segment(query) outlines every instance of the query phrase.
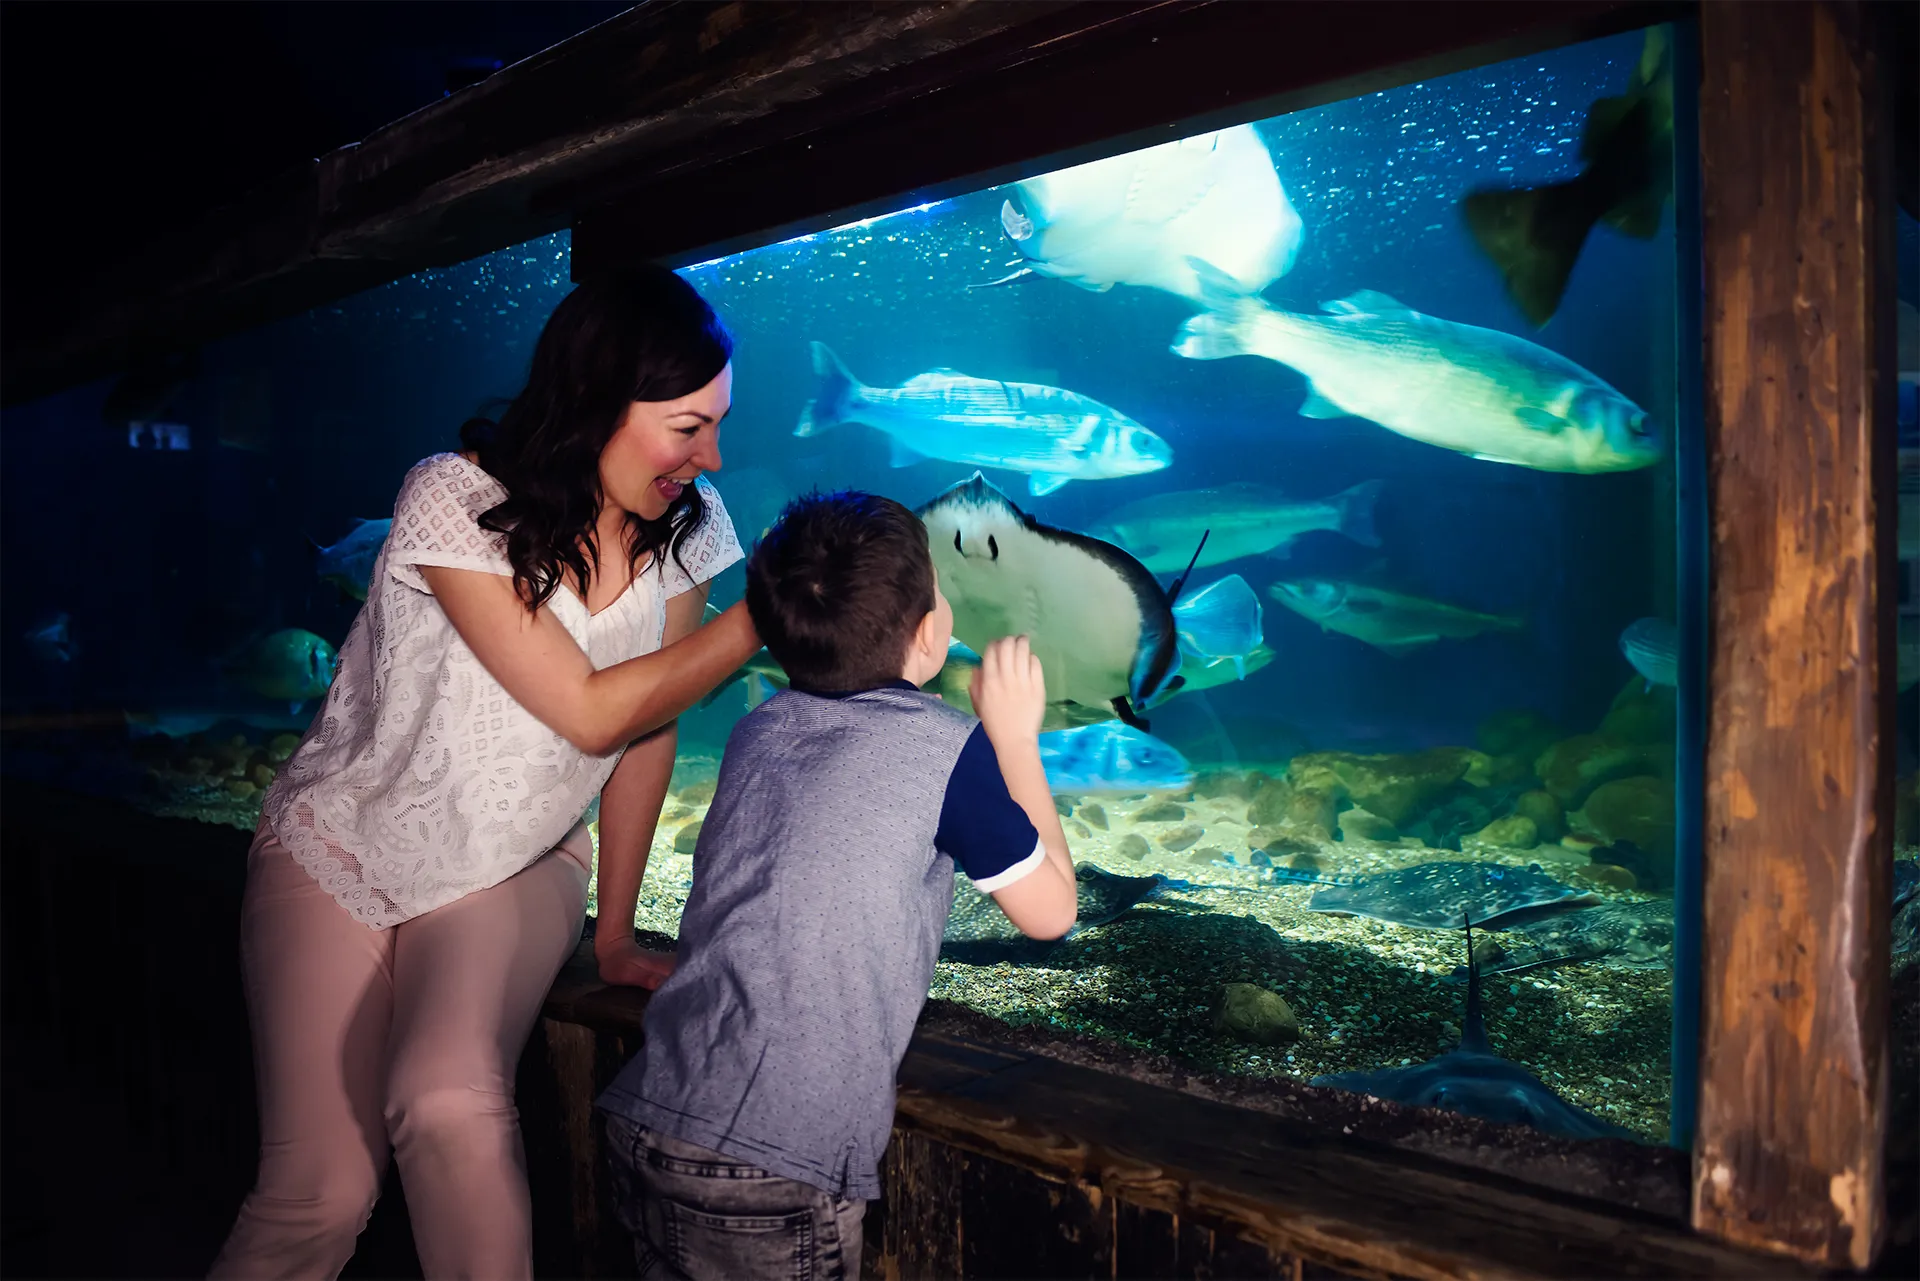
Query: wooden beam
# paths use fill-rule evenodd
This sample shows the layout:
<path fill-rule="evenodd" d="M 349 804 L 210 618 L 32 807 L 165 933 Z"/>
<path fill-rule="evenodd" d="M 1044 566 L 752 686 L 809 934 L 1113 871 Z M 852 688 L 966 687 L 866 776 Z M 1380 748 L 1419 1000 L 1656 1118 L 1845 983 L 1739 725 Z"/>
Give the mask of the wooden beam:
<path fill-rule="evenodd" d="M 1704 421 L 1710 512 L 1710 704 L 1707 738 L 1700 1106 L 1695 1151 L 1694 1223 L 1704 1231 L 1827 1266 L 1868 1267 L 1882 1238 L 1892 757 L 1894 426 L 1891 398 L 1890 206 L 1879 139 L 1870 5 L 1779 2 L 1701 6 L 1701 154 L 1705 307 Z"/>

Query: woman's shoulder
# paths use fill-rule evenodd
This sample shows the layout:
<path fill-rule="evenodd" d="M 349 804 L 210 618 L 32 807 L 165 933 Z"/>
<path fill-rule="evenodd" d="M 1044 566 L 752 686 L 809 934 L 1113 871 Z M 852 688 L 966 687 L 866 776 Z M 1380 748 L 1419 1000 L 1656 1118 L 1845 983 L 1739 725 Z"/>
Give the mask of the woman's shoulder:
<path fill-rule="evenodd" d="M 454 451 L 430 455 L 416 463 L 403 478 L 396 504 L 396 516 L 416 507 L 451 508 L 472 511 L 497 504 L 505 497 L 504 487 L 469 457 Z"/>

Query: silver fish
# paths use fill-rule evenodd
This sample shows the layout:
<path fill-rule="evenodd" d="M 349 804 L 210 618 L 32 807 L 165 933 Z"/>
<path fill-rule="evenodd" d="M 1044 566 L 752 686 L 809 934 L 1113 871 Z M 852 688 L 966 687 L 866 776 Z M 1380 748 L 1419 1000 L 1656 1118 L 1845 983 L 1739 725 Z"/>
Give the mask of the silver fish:
<path fill-rule="evenodd" d="M 1627 626 L 1619 636 L 1619 646 L 1632 667 L 1652 686 L 1677 686 L 1678 632 L 1673 625 L 1657 618 L 1642 618 Z"/>
<path fill-rule="evenodd" d="M 1262 643 L 1262 610 L 1257 597 L 1239 574 L 1232 574 L 1184 596 L 1174 607 L 1175 624 L 1183 655 L 1194 657 L 1203 667 L 1221 659 L 1232 663 L 1238 676 L 1246 675 L 1246 657 Z"/>
<path fill-rule="evenodd" d="M 1027 267 L 995 284 L 1033 273 L 1058 279 L 1101 293 L 1118 284 L 1151 287 L 1198 301 L 1203 291 L 1191 261 L 1201 259 L 1248 293 L 1258 293 L 1293 266 L 1302 240 L 1302 222 L 1288 200 L 1266 147 L 1253 125 L 1240 125 L 1064 169 L 1018 182 L 1001 211 L 1001 227 L 1029 262 Z"/>
<path fill-rule="evenodd" d="M 1347 635 L 1397 657 L 1442 639 L 1464 639 L 1492 631 L 1517 631 L 1525 625 L 1522 618 L 1474 611 L 1443 602 L 1349 582 L 1319 579 L 1306 579 L 1273 583 L 1268 590 L 1269 596 L 1326 630 Z"/>
<path fill-rule="evenodd" d="M 847 422 L 861 422 L 891 437 L 893 465 L 899 468 L 929 458 L 1025 472 L 1033 496 L 1049 494 L 1072 480 L 1097 480 L 1145 474 L 1164 469 L 1173 459 L 1170 445 L 1124 413 L 1082 395 L 1056 387 L 981 379 L 947 369 L 921 373 L 899 388 L 873 388 L 857 382 L 828 347 L 812 343 L 813 367 L 820 380 L 814 398 L 804 408 L 794 434 L 804 438 Z"/>
<path fill-rule="evenodd" d="M 954 612 L 954 637 L 977 652 L 1000 637 L 1026 633 L 1042 663 L 1049 700 L 1132 718 L 1177 681 L 1181 658 L 1171 607 L 1162 588 L 1139 562 L 1113 545 L 1037 522 L 977 473 L 917 509 L 926 527 L 939 583 Z"/>
<path fill-rule="evenodd" d="M 1294 541 L 1312 531 L 1332 531 L 1368 548 L 1380 545 L 1374 526 L 1374 509 L 1383 482 L 1370 479 L 1323 499 L 1299 502 L 1268 486 L 1244 481 L 1205 489 L 1162 493 L 1121 506 L 1088 529 L 1088 533 L 1126 548 L 1155 573 L 1179 573 L 1206 535 L 1195 568 L 1205 568 L 1245 557 L 1269 554 L 1286 555 Z"/>
<path fill-rule="evenodd" d="M 1322 306 L 1326 316 L 1287 312 L 1223 288 L 1208 299 L 1211 310 L 1186 322 L 1172 346 L 1177 355 L 1206 360 L 1252 354 L 1292 367 L 1307 377 L 1311 388 L 1300 413 L 1309 418 L 1361 417 L 1413 439 L 1487 460 L 1558 472 L 1596 473 L 1644 468 L 1659 461 L 1664 450 L 1646 412 L 1595 375 L 1555 352 L 1513 335 L 1424 315 L 1381 293 L 1367 290 Z"/>
<path fill-rule="evenodd" d="M 1184 791 L 1194 783 L 1194 769 L 1177 749 L 1146 732 L 1112 721 L 1072 729 L 1042 733 L 1039 738 L 1040 755 L 1048 782 L 1054 793 L 1074 795 L 1119 795 L 1158 791 Z"/>

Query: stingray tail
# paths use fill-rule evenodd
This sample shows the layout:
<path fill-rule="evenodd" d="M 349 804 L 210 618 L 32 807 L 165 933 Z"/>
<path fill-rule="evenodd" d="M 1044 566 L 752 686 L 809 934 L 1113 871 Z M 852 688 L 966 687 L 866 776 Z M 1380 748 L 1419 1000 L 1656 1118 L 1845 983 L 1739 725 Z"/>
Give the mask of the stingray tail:
<path fill-rule="evenodd" d="M 1470 914 L 1463 914 L 1466 934 L 1468 982 L 1467 1002 L 1459 1048 L 1470 1052 L 1491 1053 L 1485 1029 L 1478 966 L 1473 954 L 1473 940 Z"/>
<path fill-rule="evenodd" d="M 811 344 L 813 370 L 819 380 L 814 397 L 803 408 L 794 435 L 804 437 L 815 435 L 844 423 L 849 419 L 862 386 L 849 372 L 834 352 L 824 344 L 816 341 Z"/>
<path fill-rule="evenodd" d="M 1384 483 L 1379 480 L 1369 480 L 1356 484 L 1327 500 L 1335 507 L 1337 514 L 1337 530 L 1341 535 L 1362 546 L 1377 547 L 1381 545 L 1375 526 L 1375 507 Z"/>

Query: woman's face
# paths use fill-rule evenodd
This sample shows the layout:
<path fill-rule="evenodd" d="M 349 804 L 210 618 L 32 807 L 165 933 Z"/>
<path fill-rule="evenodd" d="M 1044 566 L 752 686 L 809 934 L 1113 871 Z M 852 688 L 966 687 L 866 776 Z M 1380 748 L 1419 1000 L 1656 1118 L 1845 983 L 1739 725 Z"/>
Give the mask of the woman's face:
<path fill-rule="evenodd" d="M 632 401 L 601 455 L 600 468 L 601 489 L 608 502 L 647 521 L 662 518 L 681 491 L 703 473 L 718 471 L 722 464 L 717 438 L 720 423 L 730 409 L 733 372 L 730 362 L 710 383 L 687 396 L 669 401 Z"/>

